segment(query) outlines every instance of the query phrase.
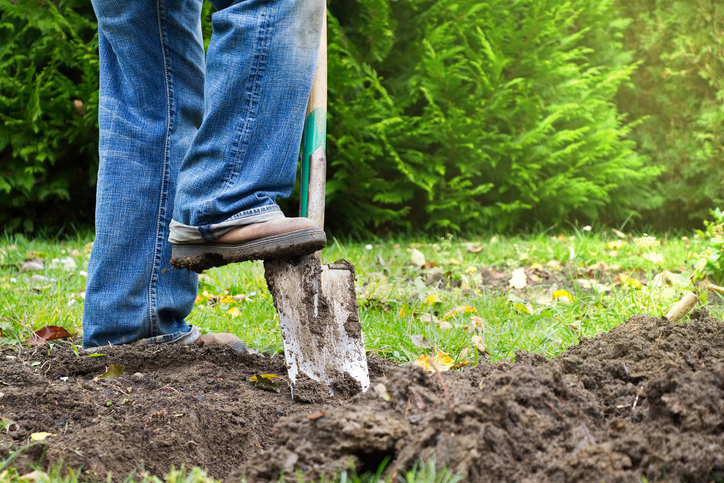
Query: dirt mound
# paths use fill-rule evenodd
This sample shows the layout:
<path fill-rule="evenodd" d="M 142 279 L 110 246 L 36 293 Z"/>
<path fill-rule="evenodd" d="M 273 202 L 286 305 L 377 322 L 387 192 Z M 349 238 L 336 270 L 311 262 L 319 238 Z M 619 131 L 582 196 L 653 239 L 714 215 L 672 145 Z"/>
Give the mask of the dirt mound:
<path fill-rule="evenodd" d="M 241 354 L 219 347 L 157 347 L 138 345 L 113 348 L 96 357 L 76 355 L 69 344 L 28 348 L 4 348 L 0 357 L 0 410 L 4 424 L 0 437 L 0 458 L 27 444 L 32 433 L 47 432 L 57 435 L 25 450 L 16 461 L 22 468 L 44 456 L 44 466 L 62 460 L 74 469 L 81 465 L 87 478 L 104 479 L 108 470 L 120 481 L 142 463 L 148 472 L 162 476 L 172 465 L 201 466 L 215 477 L 237 482 L 244 473 L 251 481 L 296 480 L 295 471 L 301 471 L 308 481 L 333 475 L 353 462 L 358 471 L 374 470 L 387 458 L 388 476 L 408 468 L 421 459 L 432 459 L 470 481 L 641 481 L 716 481 L 724 476 L 724 324 L 698 310 L 690 322 L 673 324 L 663 319 L 638 315 L 606 334 L 584 341 L 552 360 L 519 351 L 515 363 L 503 362 L 430 376 L 417 367 L 397 368 L 377 358 L 371 361 L 372 388 L 364 395 L 341 389 L 333 399 L 310 383 L 301 400 L 293 401 L 287 384 L 281 377 L 279 393 L 258 389 L 249 379 L 254 374 L 286 374 L 283 357 Z M 111 363 L 124 366 L 124 376 L 112 380 L 96 379 Z"/>
<path fill-rule="evenodd" d="M 299 412 L 306 414 L 321 410 L 320 403 L 335 405 L 344 403 L 350 393 L 332 399 L 317 391 L 313 403 L 292 402 L 283 357 L 241 354 L 220 346 L 152 346 L 141 344 L 111 348 L 93 356 L 77 355 L 70 344 L 56 344 L 35 348 L 5 348 L 0 358 L 0 410 L 5 426 L 0 435 L 0 457 L 5 458 L 13 451 L 27 444 L 32 433 L 47 432 L 57 435 L 24 451 L 16 461 L 25 469 L 45 452 L 44 464 L 53 464 L 62 459 L 71 468 L 81 467 L 88 478 L 104 479 L 109 471 L 120 481 L 142 465 L 147 472 L 163 476 L 172 466 L 201 466 L 216 478 L 224 478 L 257 451 L 270 445 L 274 425 L 281 417 Z M 249 378 L 257 374 L 276 374 L 281 376 L 278 393 L 256 388 Z M 124 375 L 114 380 L 98 379 L 110 364 L 123 365 Z M 380 374 L 379 361 L 372 364 L 370 368 Z"/>
<path fill-rule="evenodd" d="M 665 320 L 641 315 L 601 336 L 580 343 L 553 360 L 519 351 L 515 363 L 485 364 L 461 373 L 444 373 L 442 380 L 415 367 L 389 368 L 386 377 L 375 382 L 372 389 L 343 407 L 325 407 L 322 417 L 288 416 L 276 426 L 275 445 L 262 453 L 266 455 L 243 469 L 251 481 L 271 481 L 283 473 L 289 479 L 298 468 L 310 479 L 333 475 L 352 461 L 357 469 L 373 470 L 388 457 L 388 475 L 410 467 L 420 459 L 435 458 L 437 465 L 460 473 L 466 481 L 607 481 L 641 481 L 641 475 L 652 481 L 709 481 L 721 479 L 724 472 L 724 324 L 698 311 L 689 323 L 672 324 Z"/>

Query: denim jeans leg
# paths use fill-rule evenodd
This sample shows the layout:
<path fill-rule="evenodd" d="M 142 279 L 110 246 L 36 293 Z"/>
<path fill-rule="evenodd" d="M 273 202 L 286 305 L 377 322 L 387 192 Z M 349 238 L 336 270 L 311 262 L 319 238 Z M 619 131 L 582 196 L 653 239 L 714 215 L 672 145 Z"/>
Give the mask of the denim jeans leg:
<path fill-rule="evenodd" d="M 135 0 L 124 2 L 112 0 L 92 0 L 99 26 L 100 86 L 99 120 L 100 130 L 100 163 L 97 188 L 96 237 L 90 258 L 83 318 L 83 346 L 87 348 L 109 344 L 121 344 L 152 337 L 188 333 L 192 329 L 184 320 L 193 307 L 197 289 L 197 275 L 191 272 L 170 269 L 171 245 L 167 242 L 180 165 L 201 123 L 203 116 L 204 55 L 200 21 L 201 0 Z"/>
<path fill-rule="evenodd" d="M 278 196 L 288 197 L 293 191 L 306 106 L 316 66 L 325 4 L 324 0 L 245 0 L 239 1 L 211 0 L 217 9 L 212 18 L 213 32 L 206 58 L 205 113 L 203 122 L 182 164 L 171 231 L 172 240 L 185 240 L 194 237 L 200 242 L 212 240 L 235 227 L 282 217 L 275 201 Z"/>

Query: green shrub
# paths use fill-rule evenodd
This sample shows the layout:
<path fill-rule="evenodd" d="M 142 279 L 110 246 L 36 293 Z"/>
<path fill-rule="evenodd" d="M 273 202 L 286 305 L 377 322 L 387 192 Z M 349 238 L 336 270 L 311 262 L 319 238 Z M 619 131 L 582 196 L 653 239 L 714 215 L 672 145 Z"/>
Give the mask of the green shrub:
<path fill-rule="evenodd" d="M 97 111 L 98 67 L 96 26 L 90 2 L 78 0 L 61 0 L 56 3 L 39 0 L 0 0 L 0 197 L 0 225 L 9 230 L 21 227 L 30 232 L 36 223 L 51 223 L 59 219 L 88 219 L 90 210 L 82 204 L 91 197 L 97 163 Z"/>
<path fill-rule="evenodd" d="M 610 1 L 507 0 L 407 1 L 364 0 L 331 4 L 331 11 L 341 20 L 330 23 L 330 160 L 333 168 L 329 191 L 331 219 L 348 228 L 361 229 L 387 222 L 434 230 L 506 230 L 536 223 L 548 225 L 568 220 L 621 220 L 637 211 L 657 206 L 661 199 L 651 194 L 648 184 L 660 172 L 634 151 L 634 143 L 625 139 L 631 128 L 612 102 L 621 84 L 629 79 L 635 67 L 621 45 L 621 32 L 627 22 L 620 20 Z"/>
<path fill-rule="evenodd" d="M 610 1 L 574 0 L 563 3 L 556 0 L 453 0 L 449 1 L 331 0 L 329 28 L 329 143 L 328 224 L 339 233 L 407 227 L 439 231 L 507 230 L 537 223 L 548 225 L 566 220 L 620 220 L 640 210 L 656 207 L 659 199 L 647 190 L 647 183 L 658 174 L 625 138 L 631 128 L 611 103 L 621 84 L 628 80 L 634 68 L 619 40 L 626 23 L 618 19 Z M 52 214 L 57 207 L 90 206 L 97 161 L 97 62 L 95 24 L 88 2 L 60 0 L 56 5 L 39 0 L 0 0 L 0 66 L 0 115 L 4 121 L 0 131 L 0 190 L 1 222 L 8 228 L 41 213 Z M 85 114 L 74 103 L 82 100 Z"/>
<path fill-rule="evenodd" d="M 649 117 L 634 129 L 630 137 L 639 144 L 639 151 L 647 155 L 656 163 L 666 168 L 666 172 L 658 179 L 658 191 L 666 200 L 663 211 L 651 214 L 650 220 L 664 220 L 668 224 L 691 225 L 707 218 L 711 209 L 724 204 L 722 185 L 724 178 L 724 73 L 724 4 L 715 0 L 619 0 L 621 12 L 634 20 L 626 32 L 626 44 L 643 63 L 632 79 L 632 87 L 622 91 L 618 103 L 636 117 Z"/>

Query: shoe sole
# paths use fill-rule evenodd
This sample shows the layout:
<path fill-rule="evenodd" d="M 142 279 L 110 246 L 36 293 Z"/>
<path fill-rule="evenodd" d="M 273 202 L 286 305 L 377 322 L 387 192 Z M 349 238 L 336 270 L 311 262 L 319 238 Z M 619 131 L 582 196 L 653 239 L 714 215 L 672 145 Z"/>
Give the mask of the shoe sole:
<path fill-rule="evenodd" d="M 307 255 L 322 249 L 326 246 L 326 237 L 325 232 L 319 229 L 310 228 L 236 244 L 209 243 L 189 244 L 172 244 L 171 264 L 174 268 L 185 269 L 200 273 L 209 268 L 247 261 L 296 257 Z"/>

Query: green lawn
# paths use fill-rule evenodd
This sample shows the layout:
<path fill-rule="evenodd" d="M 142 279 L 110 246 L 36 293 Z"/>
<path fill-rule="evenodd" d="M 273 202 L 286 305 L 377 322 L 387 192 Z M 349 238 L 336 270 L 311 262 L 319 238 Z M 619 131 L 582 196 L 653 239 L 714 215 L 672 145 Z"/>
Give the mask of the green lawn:
<path fill-rule="evenodd" d="M 478 335 L 492 360 L 513 357 L 517 348 L 554 356 L 582 336 L 589 337 L 608 330 L 635 314 L 662 315 L 684 293 L 691 289 L 695 265 L 707 243 L 693 236 L 660 237 L 654 240 L 632 237 L 620 238 L 611 232 L 597 233 L 582 231 L 571 234 L 495 237 L 467 240 L 450 236 L 438 239 L 377 241 L 369 243 L 346 243 L 334 240 L 324 252 L 324 260 L 347 259 L 356 266 L 358 295 L 367 351 L 402 362 L 414 360 L 424 352 L 409 336 L 422 335 L 438 350 L 444 351 L 457 361 L 462 357 L 473 363 L 472 337 Z M 0 248 L 0 326 L 5 344 L 26 340 L 31 332 L 47 325 L 60 325 L 75 334 L 81 331 L 85 275 L 93 237 L 85 235 L 62 241 L 34 240 L 19 236 L 3 238 Z M 282 351 L 277 317 L 263 277 L 262 263 L 254 262 L 213 269 L 201 275 L 198 301 L 188 320 L 204 330 L 233 332 L 259 351 Z M 526 286 L 520 290 L 510 289 L 503 276 L 521 268 L 527 269 Z M 494 270 L 499 277 L 494 288 L 483 283 L 480 273 Z M 592 271 L 593 283 L 578 282 L 588 277 L 584 269 L 597 265 L 605 270 Z M 25 262 L 37 259 L 42 266 L 40 270 L 21 269 Z M 720 317 L 720 305 L 709 296 L 708 310 Z M 568 292 L 562 296 L 553 297 L 556 288 Z M 530 274 L 538 277 L 538 282 L 531 281 Z"/>

